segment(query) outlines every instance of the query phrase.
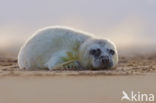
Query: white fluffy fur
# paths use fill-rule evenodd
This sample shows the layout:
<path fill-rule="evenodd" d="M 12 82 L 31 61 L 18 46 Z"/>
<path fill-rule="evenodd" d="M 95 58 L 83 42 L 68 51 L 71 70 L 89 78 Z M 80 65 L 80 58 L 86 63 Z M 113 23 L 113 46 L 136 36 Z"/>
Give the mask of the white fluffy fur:
<path fill-rule="evenodd" d="M 60 58 L 68 56 L 67 55 L 67 52 L 76 52 L 79 54 L 77 55 L 80 61 L 80 62 L 83 66 L 87 66 L 89 62 L 87 62 L 89 58 L 83 58 L 82 56 L 86 57 L 85 56 L 83 52 L 84 49 L 83 46 L 84 42 L 85 44 L 84 48 L 87 45 L 86 41 L 92 39 L 96 38 L 92 36 L 91 35 L 91 34 L 78 31 L 70 28 L 64 27 L 47 27 L 49 28 L 45 28 L 38 31 L 22 46 L 18 56 L 18 63 L 20 68 L 30 69 L 34 69 L 36 68 L 40 69 L 47 68 L 50 70 L 54 68 L 57 64 L 65 62 Z M 113 43 L 109 43 L 112 44 L 108 46 L 112 47 L 117 52 L 115 47 Z M 114 67 L 117 63 L 117 55 L 114 57 L 115 59 Z M 73 48 L 76 48 L 77 45 L 80 46 L 76 51 L 73 51 Z M 107 42 L 111 42 L 109 41 L 107 40 Z"/>

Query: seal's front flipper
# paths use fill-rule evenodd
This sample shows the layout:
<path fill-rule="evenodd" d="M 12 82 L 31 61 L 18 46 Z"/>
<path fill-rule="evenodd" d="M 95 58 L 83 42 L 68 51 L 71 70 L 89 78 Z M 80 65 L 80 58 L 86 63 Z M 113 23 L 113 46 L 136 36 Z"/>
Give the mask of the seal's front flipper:
<path fill-rule="evenodd" d="M 70 61 L 65 62 L 61 64 L 56 65 L 53 69 L 54 70 L 81 70 L 82 68 L 82 67 L 78 61 L 74 60 L 70 60 Z"/>
<path fill-rule="evenodd" d="M 79 62 L 75 60 L 76 61 L 68 61 L 68 63 L 64 63 L 63 67 L 66 69 L 71 70 L 81 70 L 82 68 L 82 67 Z"/>

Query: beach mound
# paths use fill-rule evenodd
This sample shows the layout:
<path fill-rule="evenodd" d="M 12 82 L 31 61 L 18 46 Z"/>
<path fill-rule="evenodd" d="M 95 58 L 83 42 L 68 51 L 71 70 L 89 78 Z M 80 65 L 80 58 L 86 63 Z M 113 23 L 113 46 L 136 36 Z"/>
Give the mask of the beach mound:
<path fill-rule="evenodd" d="M 95 70 L 97 71 L 89 70 L 76 70 L 72 69 L 68 70 L 55 70 L 51 71 L 45 70 L 39 70 L 33 71 L 19 70 L 18 64 L 17 63 L 17 59 L 15 58 L 1 57 L 0 60 L 0 76 L 56 76 L 60 75 L 73 76 L 93 76 L 104 75 L 102 76 L 109 75 L 128 75 L 137 74 L 141 74 L 154 71 L 155 69 L 156 71 L 156 55 L 136 55 L 138 56 L 133 56 L 129 57 L 125 56 L 120 56 L 119 59 L 119 63 L 116 69 L 112 70 L 99 70 L 101 71 Z"/>

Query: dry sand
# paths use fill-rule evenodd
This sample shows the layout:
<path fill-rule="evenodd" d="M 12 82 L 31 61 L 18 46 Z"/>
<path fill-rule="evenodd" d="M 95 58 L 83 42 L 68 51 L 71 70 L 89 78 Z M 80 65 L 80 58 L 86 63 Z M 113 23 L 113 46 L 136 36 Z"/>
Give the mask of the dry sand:
<path fill-rule="evenodd" d="M 156 95 L 156 55 L 141 55 L 143 56 L 136 55 L 138 56 L 126 57 L 120 57 L 120 61 L 118 66 L 116 70 L 94 71 L 72 71 L 74 70 L 66 71 L 23 71 L 19 70 L 17 64 L 17 60 L 13 58 L 9 58 L 3 57 L 0 58 L 0 103 L 125 103 L 120 100 L 122 96 L 122 91 L 124 90 L 129 93 L 131 91 L 145 93 L 152 93 Z M 153 103 L 155 102 L 150 102 Z"/>

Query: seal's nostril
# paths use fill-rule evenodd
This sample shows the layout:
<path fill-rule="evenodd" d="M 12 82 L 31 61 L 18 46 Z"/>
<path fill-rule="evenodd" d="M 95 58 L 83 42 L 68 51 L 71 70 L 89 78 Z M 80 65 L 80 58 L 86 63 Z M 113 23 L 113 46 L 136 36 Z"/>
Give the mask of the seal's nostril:
<path fill-rule="evenodd" d="M 101 56 L 101 62 L 104 64 L 108 64 L 109 62 L 109 57 L 107 56 Z"/>
<path fill-rule="evenodd" d="M 109 59 L 102 59 L 102 63 L 109 63 Z"/>
<path fill-rule="evenodd" d="M 106 63 L 106 60 L 104 59 L 102 59 L 102 63 Z"/>

